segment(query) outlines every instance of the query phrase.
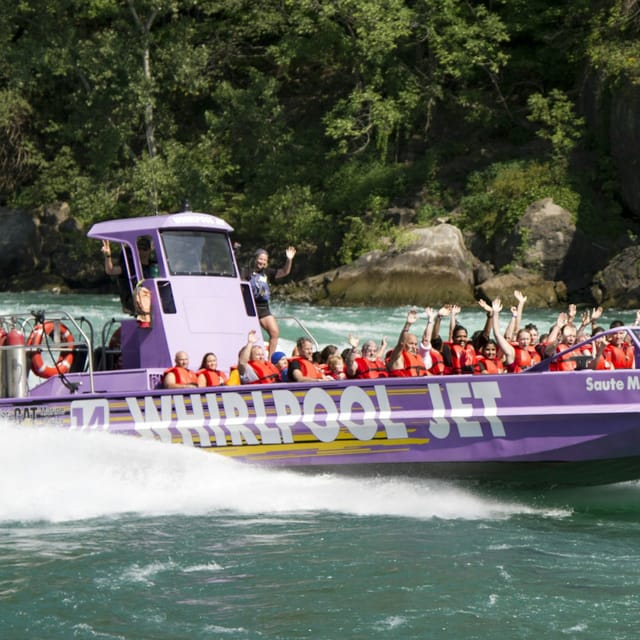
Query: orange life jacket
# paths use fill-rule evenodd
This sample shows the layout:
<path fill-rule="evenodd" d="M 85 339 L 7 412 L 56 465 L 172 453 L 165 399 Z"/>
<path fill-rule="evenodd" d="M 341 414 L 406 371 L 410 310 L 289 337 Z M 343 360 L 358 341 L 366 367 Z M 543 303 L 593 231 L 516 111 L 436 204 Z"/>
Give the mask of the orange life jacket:
<path fill-rule="evenodd" d="M 447 364 L 445 358 L 445 374 L 456 374 L 472 372 L 475 364 L 476 358 L 475 350 L 471 342 L 467 342 L 464 347 L 452 342 L 443 343 L 449 347 L 450 357 L 450 365 Z"/>
<path fill-rule="evenodd" d="M 505 369 L 502 361 L 500 358 L 492 359 L 487 358 L 479 354 L 476 358 L 476 365 L 474 368 L 474 373 L 479 374 L 499 374 L 504 373 Z"/>
<path fill-rule="evenodd" d="M 407 351 L 403 351 L 401 352 L 403 359 L 404 369 L 390 370 L 390 376 L 395 377 L 414 377 L 427 375 L 427 371 L 424 360 L 419 354 L 414 354 Z"/>
<path fill-rule="evenodd" d="M 163 381 L 168 373 L 173 373 L 177 384 L 192 384 L 197 386 L 197 377 L 196 373 L 190 370 L 186 369 L 182 367 L 175 366 L 166 370 L 163 374 Z"/>
<path fill-rule="evenodd" d="M 440 375 L 444 374 L 445 370 L 445 366 L 444 359 L 441 352 L 432 348 L 429 352 L 432 361 L 432 365 L 428 370 L 428 375 Z"/>
<path fill-rule="evenodd" d="M 364 379 L 371 379 L 384 377 L 388 377 L 389 375 L 384 362 L 378 358 L 373 361 L 359 356 L 355 361 L 357 368 L 355 375 L 355 378 Z"/>
<path fill-rule="evenodd" d="M 517 344 L 513 344 L 515 354 L 514 355 L 514 362 L 508 367 L 508 371 L 512 373 L 518 373 L 540 362 L 541 360 L 540 356 L 535 347 L 531 345 L 529 347 L 523 348 Z"/>
<path fill-rule="evenodd" d="M 571 353 L 557 359 L 549 365 L 549 371 L 574 371 L 577 367 L 577 361 L 570 359 L 583 354 L 578 350 L 574 349 Z M 569 347 L 563 343 L 556 346 L 556 353 L 561 353 L 567 350 Z"/>
<path fill-rule="evenodd" d="M 611 343 L 609 343 L 605 348 L 603 352 L 603 357 L 611 363 L 615 369 L 622 369 L 633 368 L 634 364 L 633 350 L 622 347 L 618 347 Z"/>
<path fill-rule="evenodd" d="M 600 357 L 595 368 L 597 370 L 612 370 L 615 368 L 611 361 L 604 357 L 604 351 Z"/>
<path fill-rule="evenodd" d="M 197 372 L 197 376 L 203 375 L 205 379 L 205 386 L 218 386 L 225 385 L 227 381 L 227 378 L 223 371 L 216 370 L 202 369 Z"/>
<path fill-rule="evenodd" d="M 262 384 L 282 381 L 281 380 L 280 371 L 268 360 L 251 361 L 251 359 L 248 363 L 258 376 L 258 379 L 252 382 L 251 384 Z"/>
<path fill-rule="evenodd" d="M 523 348 L 518 345 L 514 345 L 514 359 L 513 368 L 515 372 L 519 372 L 526 369 L 532 365 L 532 361 L 531 354 L 528 349 Z"/>
<path fill-rule="evenodd" d="M 312 378 L 322 380 L 324 375 L 321 369 L 313 363 L 307 359 L 302 357 L 293 357 L 290 362 L 299 362 L 300 369 L 304 377 Z"/>

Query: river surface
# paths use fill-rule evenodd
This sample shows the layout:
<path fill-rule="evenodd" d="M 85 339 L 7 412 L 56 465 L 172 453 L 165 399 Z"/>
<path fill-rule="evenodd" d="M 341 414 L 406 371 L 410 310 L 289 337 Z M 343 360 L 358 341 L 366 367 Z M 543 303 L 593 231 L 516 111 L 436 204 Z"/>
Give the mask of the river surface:
<path fill-rule="evenodd" d="M 636 639 L 640 614 L 640 483 L 583 489 L 509 492 L 432 481 L 397 479 L 360 480 L 333 475 L 310 476 L 245 467 L 233 461 L 183 447 L 110 436 L 0 425 L 0 636 L 1 640 L 138 639 L 321 640 L 518 639 Z M 320 309 L 299 305 L 275 304 L 277 315 L 298 315 L 321 344 L 345 345 L 349 332 L 367 337 L 396 339 L 408 309 Z M 117 300 L 110 296 L 47 296 L 28 294 L 2 294 L 0 313 L 57 307 L 89 318 L 98 333 L 106 320 L 120 315 Z M 554 321 L 554 312 L 525 310 L 525 321 L 535 321 L 542 332 Z M 464 309 L 460 319 L 470 331 L 481 328 L 485 316 L 474 309 Z M 290 346 L 300 332 L 298 325 L 282 320 L 283 346 Z M 604 320 L 633 321 L 634 312 L 606 312 Z"/>

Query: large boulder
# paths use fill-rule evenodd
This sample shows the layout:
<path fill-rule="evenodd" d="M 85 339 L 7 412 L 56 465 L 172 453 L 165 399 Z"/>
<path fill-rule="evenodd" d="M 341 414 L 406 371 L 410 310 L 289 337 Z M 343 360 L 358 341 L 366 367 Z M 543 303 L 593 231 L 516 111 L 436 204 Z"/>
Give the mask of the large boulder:
<path fill-rule="evenodd" d="M 633 246 L 625 249 L 613 258 L 605 268 L 596 274 L 593 280 L 592 293 L 596 302 L 609 307 L 640 308 L 640 246 Z"/>
<path fill-rule="evenodd" d="M 460 229 L 448 224 L 441 224 L 433 227 L 417 228 L 406 232 L 395 247 L 388 251 L 374 251 L 362 256 L 351 264 L 306 280 L 300 296 L 300 289 L 297 296 L 291 287 L 286 293 L 292 297 L 317 303 L 355 305 L 365 304 L 389 306 L 414 303 L 436 305 L 452 302 L 459 304 L 470 304 L 474 301 L 473 292 L 473 256 L 467 251 Z"/>
<path fill-rule="evenodd" d="M 584 290 L 589 287 L 593 273 L 606 264 L 607 250 L 591 242 L 576 226 L 571 213 L 553 202 L 552 198 L 545 198 L 530 205 L 519 222 L 516 228 L 520 241 L 520 264 L 527 269 L 538 272 L 545 281 L 562 281 L 570 293 Z"/>
<path fill-rule="evenodd" d="M 504 306 L 508 307 L 515 303 L 513 294 L 514 290 L 520 290 L 527 298 L 527 307 L 553 307 L 566 302 L 567 292 L 563 282 L 544 279 L 539 272 L 529 270 L 522 267 L 515 267 L 508 273 L 501 273 L 486 280 L 479 285 L 476 290 L 477 296 L 491 301 L 496 297 L 502 298 Z"/>
<path fill-rule="evenodd" d="M 48 207 L 37 213 L 0 207 L 0 221 L 3 231 L 0 241 L 0 286 L 7 290 L 53 289 L 57 290 L 80 289 L 92 289 L 101 285 L 105 280 L 99 244 L 94 241 L 88 241 L 83 230 L 71 214 L 69 206 L 64 202 Z"/>
<path fill-rule="evenodd" d="M 15 210 L 2 207 L 0 211 L 0 226 L 3 231 L 0 237 L 0 274 L 13 275 L 18 273 L 33 272 L 37 265 L 40 247 L 36 219 L 32 214 L 22 210 Z"/>

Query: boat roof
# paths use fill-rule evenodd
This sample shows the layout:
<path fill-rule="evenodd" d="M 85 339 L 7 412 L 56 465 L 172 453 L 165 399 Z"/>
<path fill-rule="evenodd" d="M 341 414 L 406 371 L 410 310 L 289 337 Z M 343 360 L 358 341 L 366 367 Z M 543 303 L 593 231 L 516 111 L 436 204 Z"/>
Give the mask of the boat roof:
<path fill-rule="evenodd" d="M 212 215 L 198 212 L 185 211 L 178 213 L 109 220 L 94 224 L 87 235 L 92 238 L 119 239 L 132 233 L 141 234 L 168 228 L 197 228 L 201 229 L 206 228 L 216 231 L 230 232 L 234 230 L 227 222 L 220 218 Z"/>

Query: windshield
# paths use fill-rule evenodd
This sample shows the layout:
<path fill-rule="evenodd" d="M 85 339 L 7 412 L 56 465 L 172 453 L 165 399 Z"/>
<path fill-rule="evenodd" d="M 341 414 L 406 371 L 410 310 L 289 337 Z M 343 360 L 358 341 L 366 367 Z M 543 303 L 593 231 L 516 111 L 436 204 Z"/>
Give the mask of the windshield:
<path fill-rule="evenodd" d="M 227 235 L 223 233 L 200 231 L 163 231 L 161 235 L 164 251 L 167 258 L 168 267 L 170 275 L 195 275 L 233 277 L 237 276 L 232 254 Z"/>

